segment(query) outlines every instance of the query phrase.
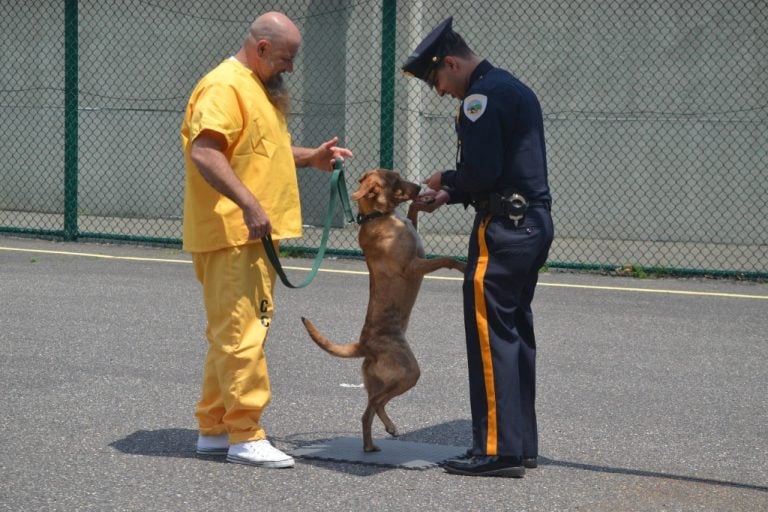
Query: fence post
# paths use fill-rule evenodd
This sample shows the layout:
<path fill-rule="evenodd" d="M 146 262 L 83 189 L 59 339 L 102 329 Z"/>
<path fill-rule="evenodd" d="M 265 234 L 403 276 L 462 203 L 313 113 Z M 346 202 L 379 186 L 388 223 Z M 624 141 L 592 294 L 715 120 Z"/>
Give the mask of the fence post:
<path fill-rule="evenodd" d="M 76 240 L 78 233 L 78 220 L 77 216 L 78 204 L 78 0 L 66 0 L 64 16 L 64 58 L 65 62 L 64 97 L 64 111 L 65 115 L 64 124 L 65 131 L 64 138 L 65 147 L 64 170 L 64 240 Z"/>
<path fill-rule="evenodd" d="M 389 169 L 393 169 L 394 139 L 395 75 L 396 69 L 395 59 L 396 39 L 396 0 L 382 0 L 382 28 L 381 81 L 381 109 L 380 132 L 380 167 Z"/>

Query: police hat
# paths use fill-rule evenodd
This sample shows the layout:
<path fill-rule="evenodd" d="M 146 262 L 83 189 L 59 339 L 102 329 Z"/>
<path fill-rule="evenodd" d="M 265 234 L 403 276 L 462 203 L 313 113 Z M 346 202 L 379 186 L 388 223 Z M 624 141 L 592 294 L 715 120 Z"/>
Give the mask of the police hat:
<path fill-rule="evenodd" d="M 449 17 L 428 34 L 408 58 L 402 68 L 405 73 L 423 80 L 429 84 L 434 78 L 433 72 L 440 63 L 443 56 L 441 53 L 444 40 L 447 35 L 452 32 L 452 22 L 453 18 Z"/>

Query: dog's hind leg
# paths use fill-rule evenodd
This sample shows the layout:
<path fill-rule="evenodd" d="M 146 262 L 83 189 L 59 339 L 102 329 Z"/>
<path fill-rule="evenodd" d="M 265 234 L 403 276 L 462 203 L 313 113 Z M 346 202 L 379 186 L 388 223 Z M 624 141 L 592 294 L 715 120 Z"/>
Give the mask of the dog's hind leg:
<path fill-rule="evenodd" d="M 385 411 L 385 406 L 391 399 L 403 394 L 414 386 L 418 380 L 420 373 L 416 364 L 416 370 L 411 375 L 409 379 L 401 379 L 393 384 L 388 386 L 375 396 L 370 398 L 370 403 L 374 404 L 374 408 L 377 415 L 384 425 L 386 432 L 396 438 L 399 434 L 397 427 Z"/>
<path fill-rule="evenodd" d="M 394 437 L 400 436 L 396 426 L 386 413 L 385 408 L 386 402 L 380 404 L 375 407 L 375 412 L 382 422 L 384 424 L 386 432 L 387 432 Z"/>
<path fill-rule="evenodd" d="M 374 405 L 369 400 L 369 402 L 362 417 L 363 443 L 363 448 L 365 452 L 375 452 L 380 451 L 380 448 L 373 443 L 372 436 L 372 424 L 375 411 Z"/>
<path fill-rule="evenodd" d="M 386 413 L 385 406 L 393 397 L 402 393 L 394 393 L 390 390 L 384 390 L 369 398 L 368 405 L 362 417 L 362 423 L 364 447 L 365 452 L 381 451 L 373 442 L 372 437 L 372 426 L 374 414 L 378 416 L 383 423 L 387 432 L 396 438 L 399 434 L 394 423 Z"/>

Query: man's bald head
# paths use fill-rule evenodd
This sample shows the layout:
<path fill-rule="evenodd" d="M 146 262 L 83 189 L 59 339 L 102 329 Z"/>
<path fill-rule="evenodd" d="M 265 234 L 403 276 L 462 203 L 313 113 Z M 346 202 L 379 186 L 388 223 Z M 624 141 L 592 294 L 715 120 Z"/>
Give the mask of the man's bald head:
<path fill-rule="evenodd" d="M 250 27 L 243 45 L 235 58 L 244 64 L 256 74 L 267 89 L 270 99 L 283 114 L 288 112 L 290 108 L 290 98 L 282 77 L 282 73 L 289 73 L 293 71 L 293 62 L 301 43 L 301 35 L 295 24 L 285 15 L 279 12 L 268 12 L 256 18 Z"/>
<path fill-rule="evenodd" d="M 285 15 L 279 12 L 272 11 L 264 14 L 255 19 L 251 25 L 249 31 L 249 36 L 256 41 L 265 40 L 272 42 L 282 42 L 298 46 L 301 41 L 301 36 L 299 31 L 295 24 Z"/>

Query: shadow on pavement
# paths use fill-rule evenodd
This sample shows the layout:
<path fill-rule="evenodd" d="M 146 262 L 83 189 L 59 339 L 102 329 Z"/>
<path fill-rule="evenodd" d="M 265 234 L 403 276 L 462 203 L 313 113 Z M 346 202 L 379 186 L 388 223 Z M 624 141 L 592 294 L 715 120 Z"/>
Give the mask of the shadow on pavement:
<path fill-rule="evenodd" d="M 140 430 L 108 445 L 123 453 L 148 456 L 182 458 L 203 458 L 219 462 L 226 462 L 223 457 L 201 457 L 196 454 L 195 449 L 198 431 L 193 429 L 170 428 L 172 429 Z M 539 456 L 539 467 L 554 466 L 577 470 L 673 480 L 716 486 L 751 490 L 768 493 L 768 486 L 666 473 L 656 471 L 596 465 L 562 460 Z M 470 422 L 466 420 L 457 420 L 407 433 L 397 439 L 428 444 L 444 444 L 455 440 L 457 434 L 471 430 Z M 341 472 L 363 476 L 370 476 L 397 468 L 397 466 L 376 465 L 354 460 L 347 461 L 328 459 L 313 460 L 303 459 L 305 463 Z M 350 433 L 328 432 L 306 432 L 294 434 L 285 438 L 273 438 L 298 448 L 329 441 Z"/>

